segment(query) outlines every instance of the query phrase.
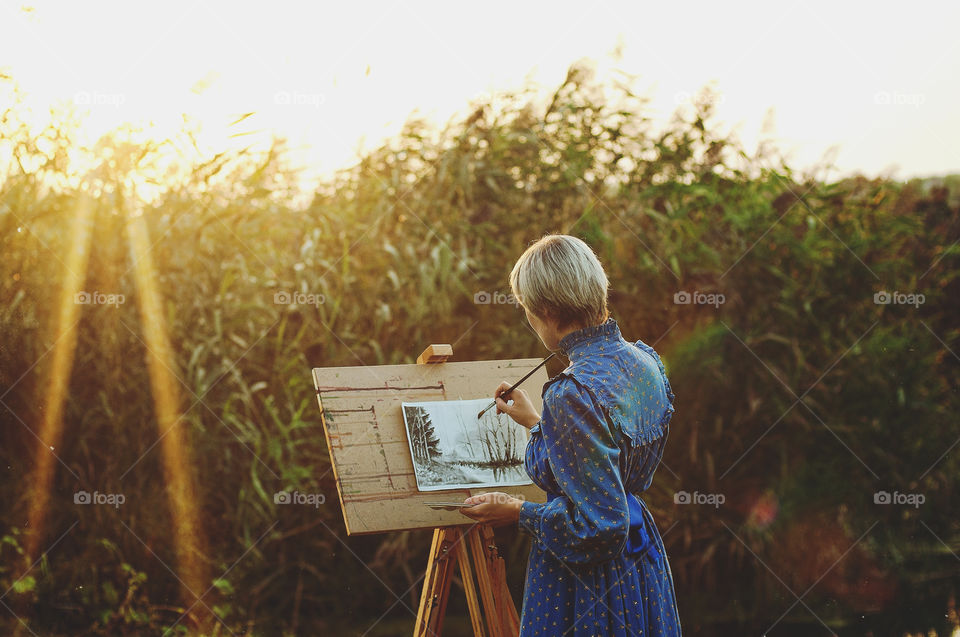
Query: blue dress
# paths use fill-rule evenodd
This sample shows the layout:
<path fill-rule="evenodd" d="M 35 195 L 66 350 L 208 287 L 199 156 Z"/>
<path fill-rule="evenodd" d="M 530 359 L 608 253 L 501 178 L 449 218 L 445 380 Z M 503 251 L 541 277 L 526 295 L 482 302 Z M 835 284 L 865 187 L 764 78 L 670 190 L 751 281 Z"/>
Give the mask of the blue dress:
<path fill-rule="evenodd" d="M 560 340 L 559 348 L 571 364 L 543 386 L 543 417 L 531 430 L 525 453 L 525 467 L 532 480 L 547 493 L 547 503 L 523 502 L 520 514 L 519 527 L 532 537 L 521 615 L 521 636 L 680 636 L 681 632 L 672 574 L 658 529 L 640 494 L 649 487 L 662 456 L 673 411 L 674 396 L 658 353 L 640 340 L 633 344 L 623 339 L 616 321 L 610 317 L 605 323 L 571 332 Z"/>

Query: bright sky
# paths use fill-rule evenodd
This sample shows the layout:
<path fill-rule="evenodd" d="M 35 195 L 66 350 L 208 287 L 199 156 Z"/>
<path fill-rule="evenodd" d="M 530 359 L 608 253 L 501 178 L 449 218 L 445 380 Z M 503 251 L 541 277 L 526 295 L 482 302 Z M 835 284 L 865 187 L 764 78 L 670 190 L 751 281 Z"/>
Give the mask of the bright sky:
<path fill-rule="evenodd" d="M 856 171 L 902 178 L 960 172 L 960 41 L 955 30 L 960 20 L 960 3 L 738 2 L 485 2 L 255 2 L 0 2 L 0 73 L 12 76 L 39 117 L 57 100 L 73 101 L 89 111 L 82 134 L 93 138 L 122 122 L 152 123 L 158 136 L 177 130 L 185 113 L 203 126 L 205 151 L 227 146 L 229 133 L 252 132 L 243 143 L 276 133 L 290 138 L 295 160 L 316 176 L 353 162 L 359 147 L 370 148 L 397 132 L 413 110 L 441 125 L 473 99 L 500 89 L 519 88 L 529 77 L 546 93 L 560 85 L 571 62 L 586 56 L 596 60 L 602 74 L 613 66 L 639 76 L 638 87 L 650 97 L 653 118 L 665 122 L 680 102 L 709 82 L 721 94 L 718 113 L 725 130 L 734 129 L 751 152 L 761 137 L 773 140 L 800 170 L 817 163 L 831 146 L 837 147 L 831 179 Z M 257 113 L 231 129 L 228 124 L 250 111 Z M 614 61 L 610 54 L 620 43 L 623 58 Z M 773 129 L 762 130 L 772 108 Z"/>

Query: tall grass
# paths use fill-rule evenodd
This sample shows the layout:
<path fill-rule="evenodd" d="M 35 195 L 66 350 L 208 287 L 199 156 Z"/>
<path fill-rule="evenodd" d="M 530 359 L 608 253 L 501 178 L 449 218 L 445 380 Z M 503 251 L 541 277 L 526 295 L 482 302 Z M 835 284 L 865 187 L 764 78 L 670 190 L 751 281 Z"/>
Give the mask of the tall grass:
<path fill-rule="evenodd" d="M 594 246 L 610 274 L 612 311 L 626 337 L 654 343 L 666 361 L 677 400 L 670 441 L 652 489 L 645 494 L 664 535 L 686 624 L 702 631 L 763 630 L 809 588 L 781 625 L 816 621 L 803 605 L 839 630 L 853 630 L 863 615 L 892 630 L 935 628 L 945 634 L 944 607 L 960 582 L 955 557 L 960 537 L 949 502 L 955 501 L 958 321 L 957 177 L 938 185 L 857 177 L 831 183 L 818 171 L 798 175 L 768 146 L 751 155 L 715 124 L 709 95 L 659 130 L 629 85 L 601 87 L 582 66 L 574 66 L 545 109 L 527 92 L 502 95 L 441 131 L 412 118 L 398 137 L 318 187 L 307 205 L 296 205 L 282 140 L 268 150 L 169 160 L 168 148 L 190 148 L 190 136 L 159 145 L 120 130 L 89 149 L 78 148 L 68 119 L 36 132 L 19 123 L 15 104 L 0 121 L 4 150 L 12 159 L 0 183 L 0 368 L 2 464 L 8 478 L 0 484 L 0 587 L 12 609 L 38 634 L 141 634 L 172 625 L 182 612 L 176 578 L 165 565 L 175 564 L 142 334 L 125 223 L 140 214 L 149 232 L 169 329 L 211 555 L 202 556 L 216 577 L 208 603 L 232 630 L 264 635 L 365 630 L 384 614 L 379 630 L 408 631 L 430 536 L 422 532 L 346 538 L 309 370 L 317 366 L 410 363 L 427 343 L 453 342 L 456 360 L 526 357 L 544 353 L 515 305 L 474 302 L 480 292 L 506 292 L 508 268 L 529 242 L 551 231 L 577 234 Z M 83 290 L 126 295 L 125 304 L 83 307 L 59 457 L 78 477 L 59 464 L 43 547 L 80 521 L 33 569 L 22 554 L 26 485 L 40 444 L 34 435 L 59 301 L 64 255 L 74 239 L 66 230 L 81 201 L 94 207 L 93 241 Z M 514 593 L 522 587 L 524 536 L 502 531 Z M 125 493 L 128 501 L 118 509 L 73 504 L 78 489 Z M 284 489 L 326 494 L 320 508 L 276 505 L 273 494 Z M 676 491 L 724 493 L 727 502 L 719 508 L 675 505 Z M 922 508 L 875 505 L 878 490 L 924 494 Z M 873 294 L 885 290 L 926 295 L 919 307 L 875 304 Z M 675 304 L 676 292 L 724 295 L 722 305 Z M 70 153 L 95 158 L 94 168 L 78 172 Z"/>

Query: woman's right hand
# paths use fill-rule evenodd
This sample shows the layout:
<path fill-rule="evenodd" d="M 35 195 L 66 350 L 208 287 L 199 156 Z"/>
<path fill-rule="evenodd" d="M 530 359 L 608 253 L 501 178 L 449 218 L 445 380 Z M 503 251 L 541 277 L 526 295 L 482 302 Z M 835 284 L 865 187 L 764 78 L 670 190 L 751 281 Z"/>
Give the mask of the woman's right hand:
<path fill-rule="evenodd" d="M 517 423 L 527 428 L 533 427 L 540 419 L 540 415 L 536 410 L 526 392 L 519 388 L 513 390 L 506 398 L 514 403 L 508 404 L 499 395 L 511 387 L 510 383 L 504 381 L 497 388 L 494 395 L 497 414 L 506 413 Z"/>

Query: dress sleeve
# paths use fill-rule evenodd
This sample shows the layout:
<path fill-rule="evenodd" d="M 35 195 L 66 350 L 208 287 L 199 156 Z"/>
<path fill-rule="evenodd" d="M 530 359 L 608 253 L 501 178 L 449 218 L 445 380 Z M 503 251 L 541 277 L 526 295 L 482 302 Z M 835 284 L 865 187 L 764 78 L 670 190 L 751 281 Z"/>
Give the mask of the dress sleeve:
<path fill-rule="evenodd" d="M 588 564 L 612 559 L 623 550 L 629 531 L 629 513 L 627 497 L 619 471 L 619 448 L 602 410 L 592 393 L 571 377 L 564 377 L 546 391 L 540 428 L 550 467 L 563 494 L 545 503 L 522 502 L 519 520 L 520 527 L 561 561 L 573 564 Z"/>

